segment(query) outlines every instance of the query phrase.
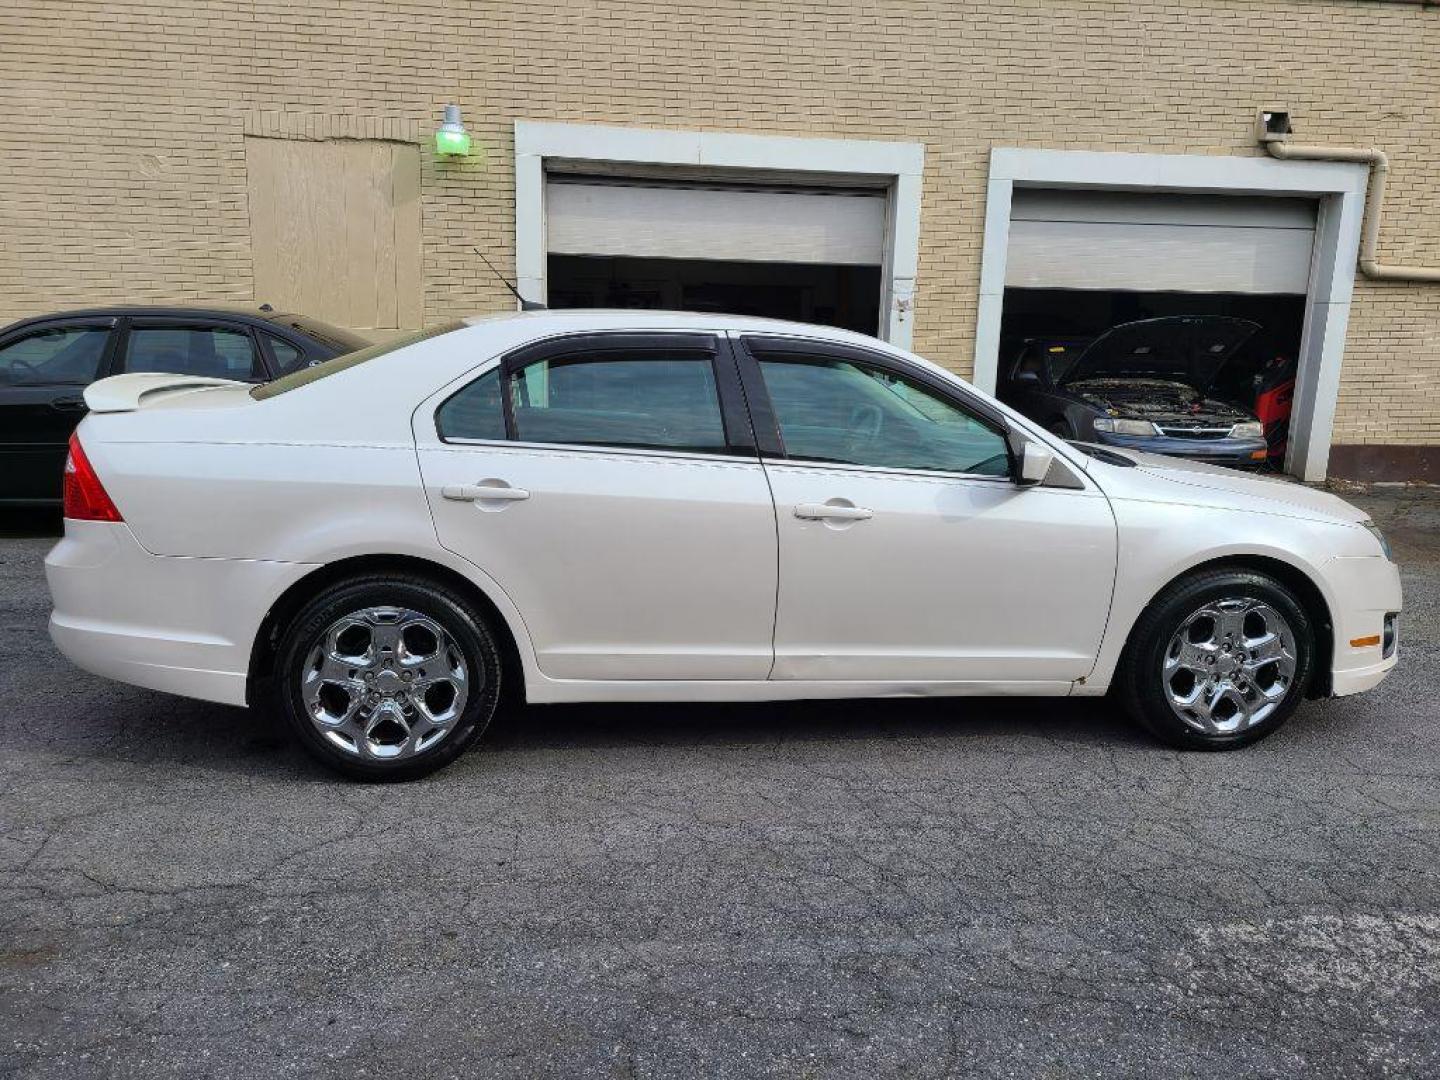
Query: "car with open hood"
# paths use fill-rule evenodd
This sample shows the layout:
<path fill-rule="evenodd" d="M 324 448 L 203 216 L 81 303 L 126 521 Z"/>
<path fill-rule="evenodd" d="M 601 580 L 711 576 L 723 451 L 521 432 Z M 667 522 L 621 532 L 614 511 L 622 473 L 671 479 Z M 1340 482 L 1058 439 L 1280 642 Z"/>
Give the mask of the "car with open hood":
<path fill-rule="evenodd" d="M 1250 409 L 1219 397 L 1215 388 L 1218 374 L 1262 328 L 1251 320 L 1216 316 L 1170 316 L 1119 324 L 1092 340 L 1073 337 L 1034 337 L 1026 339 L 1003 375 L 998 395 L 1002 401 L 1064 438 L 1245 468 L 1264 467 L 1270 454 L 1263 424 Z"/>

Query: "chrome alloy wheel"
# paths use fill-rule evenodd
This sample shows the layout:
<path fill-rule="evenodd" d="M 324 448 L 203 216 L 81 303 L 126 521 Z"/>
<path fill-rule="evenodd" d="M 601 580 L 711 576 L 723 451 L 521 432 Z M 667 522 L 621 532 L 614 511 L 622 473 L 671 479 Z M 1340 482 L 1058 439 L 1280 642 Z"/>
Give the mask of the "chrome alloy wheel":
<path fill-rule="evenodd" d="M 1163 689 L 1173 711 L 1187 725 L 1205 735 L 1226 735 L 1246 730 L 1264 721 L 1283 701 L 1292 684 L 1297 667 L 1295 636 L 1288 622 L 1274 607 L 1252 598 L 1226 598 L 1206 603 L 1184 620 L 1167 647 L 1162 666 Z"/>
<path fill-rule="evenodd" d="M 433 619 L 414 610 L 397 607 L 368 607 L 333 621 L 310 652 L 301 677 L 301 694 L 309 717 L 328 742 L 362 759 L 404 759 L 434 747 L 451 732 L 464 709 L 469 690 L 469 672 L 462 652 L 450 634 Z"/>

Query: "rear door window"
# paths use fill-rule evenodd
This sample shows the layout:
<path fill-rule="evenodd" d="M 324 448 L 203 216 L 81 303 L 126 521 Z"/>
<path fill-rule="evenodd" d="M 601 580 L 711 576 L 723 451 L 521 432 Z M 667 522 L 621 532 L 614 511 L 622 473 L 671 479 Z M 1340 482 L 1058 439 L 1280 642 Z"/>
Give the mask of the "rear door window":
<path fill-rule="evenodd" d="M 727 443 L 711 358 L 704 356 L 627 355 L 604 353 L 535 362 L 512 375 L 509 388 L 516 436 L 519 441 L 682 451 L 725 452 Z"/>
<path fill-rule="evenodd" d="M 181 374 L 244 381 L 258 381 L 265 378 L 265 373 L 251 337 L 247 331 L 225 327 L 162 326 L 131 326 L 121 368 L 127 373 L 155 372 Z"/>
<path fill-rule="evenodd" d="M 32 333 L 0 348 L 0 386 L 33 385 L 85 385 L 96 379 L 104 356 L 110 330 L 105 327 L 49 327 Z"/>
<path fill-rule="evenodd" d="M 447 399 L 436 412 L 437 430 L 443 440 L 505 440 L 507 403 L 515 440 L 529 443 L 719 453 L 727 452 L 727 439 L 712 356 L 706 351 L 658 348 L 608 349 L 536 360 L 503 376 L 500 368 L 487 372 Z"/>

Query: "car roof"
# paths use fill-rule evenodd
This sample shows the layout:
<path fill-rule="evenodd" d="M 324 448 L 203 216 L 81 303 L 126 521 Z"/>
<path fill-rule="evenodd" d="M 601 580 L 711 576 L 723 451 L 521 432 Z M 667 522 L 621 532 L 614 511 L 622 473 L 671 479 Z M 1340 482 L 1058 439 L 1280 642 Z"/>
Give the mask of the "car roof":
<path fill-rule="evenodd" d="M 9 325 L 17 326 L 33 322 L 58 320 L 133 316 L 156 317 L 183 317 L 188 318 L 210 316 L 260 323 L 270 323 L 289 326 L 287 320 L 307 318 L 305 316 L 266 308 L 254 303 L 178 303 L 159 305 L 111 305 L 72 309 L 29 316 Z"/>
<path fill-rule="evenodd" d="M 88 318 L 117 317 L 122 315 L 219 315 L 223 318 L 239 317 L 272 323 L 290 318 L 289 312 L 268 310 L 258 304 L 108 304 L 103 307 L 73 308 L 63 311 L 47 311 L 37 315 L 27 315 L 18 323 L 37 323 L 55 318 Z"/>
<path fill-rule="evenodd" d="M 482 326 L 521 321 L 538 337 L 554 333 L 617 330 L 660 330 L 731 331 L 804 337 L 846 343 L 868 348 L 889 351 L 894 348 L 874 336 L 835 327 L 751 316 L 644 309 L 576 309 L 526 311 L 465 317 L 461 321 L 469 326 Z"/>
<path fill-rule="evenodd" d="M 236 303 L 143 305 L 116 305 L 68 310 L 30 316 L 0 328 L 1 335 L 40 324 L 85 319 L 113 319 L 131 317 L 229 321 L 264 329 L 282 337 L 301 338 L 332 353 L 350 352 L 371 344 L 369 339 L 344 328 L 336 327 L 309 316 L 275 310 L 267 305 Z"/>

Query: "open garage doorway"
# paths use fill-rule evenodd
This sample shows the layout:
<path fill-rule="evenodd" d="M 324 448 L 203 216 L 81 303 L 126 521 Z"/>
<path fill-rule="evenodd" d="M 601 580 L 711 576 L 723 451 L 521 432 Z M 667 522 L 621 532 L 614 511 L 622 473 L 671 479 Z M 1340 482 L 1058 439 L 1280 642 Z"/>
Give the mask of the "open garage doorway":
<path fill-rule="evenodd" d="M 553 308 L 602 307 L 669 309 L 773 317 L 837 326 L 869 334 L 881 333 L 882 264 L 886 229 L 886 189 L 828 184 L 801 185 L 725 180 L 685 180 L 650 177 L 554 173 L 545 182 L 548 303 Z"/>
<path fill-rule="evenodd" d="M 1239 410 L 1263 424 L 1268 453 L 1250 466 L 1265 471 L 1282 471 L 1287 450 L 1290 416 L 1306 303 L 1304 295 L 1106 291 L 1050 289 L 1007 289 L 1001 327 L 1001 397 L 1014 398 L 1010 391 L 1017 368 L 1038 352 L 1073 361 L 1109 331 L 1146 321 L 1164 330 L 1159 320 L 1186 317 L 1222 325 L 1233 319 L 1241 325 L 1244 341 L 1212 371 L 1208 365 L 1194 367 L 1194 390 L 1200 395 L 1233 405 Z M 1048 424 L 1055 417 L 1036 416 Z"/>
<path fill-rule="evenodd" d="M 1317 204 L 1308 199 L 1055 190 L 1017 189 L 1013 194 L 996 385 L 1002 399 L 1063 435 L 1127 445 L 1153 428 L 1154 442 L 1140 447 L 1249 468 L 1281 470 L 1286 460 L 1291 408 L 1303 335 Z M 1256 422 L 1263 426 L 1264 446 L 1254 443 Z"/>
<path fill-rule="evenodd" d="M 881 267 L 790 263 L 729 262 L 709 260 L 653 259 L 552 254 L 548 259 L 549 305 L 553 308 L 640 308 L 713 312 L 784 319 L 834 326 L 874 335 L 879 322 Z"/>
<path fill-rule="evenodd" d="M 776 314 L 856 329 L 908 350 L 913 338 L 925 146 L 919 143 L 515 121 L 515 283 L 521 296 L 558 306 L 596 302 L 680 306 L 705 311 Z"/>

